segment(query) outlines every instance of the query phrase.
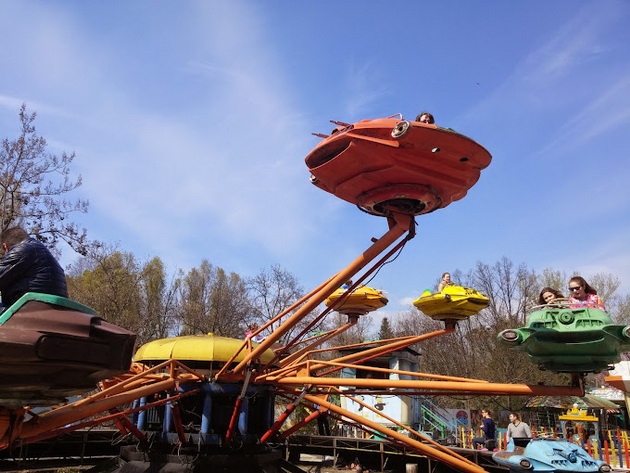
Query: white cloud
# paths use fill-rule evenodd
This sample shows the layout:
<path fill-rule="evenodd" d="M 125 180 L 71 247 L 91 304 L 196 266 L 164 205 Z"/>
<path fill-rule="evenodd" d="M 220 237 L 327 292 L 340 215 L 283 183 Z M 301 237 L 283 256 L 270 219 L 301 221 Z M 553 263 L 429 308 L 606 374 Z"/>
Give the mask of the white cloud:
<path fill-rule="evenodd" d="M 596 59 L 609 48 L 600 39 L 603 31 L 612 23 L 619 20 L 618 11 L 614 4 L 608 3 L 609 8 L 603 8 L 599 2 L 593 2 L 585 5 L 566 23 L 560 26 L 556 34 L 552 37 L 540 48 L 532 53 L 519 69 L 524 79 L 539 88 L 544 87 L 549 87 L 552 83 L 556 83 L 577 69 Z"/>
<path fill-rule="evenodd" d="M 363 117 L 368 109 L 369 111 L 378 100 L 391 94 L 389 87 L 384 84 L 382 79 L 383 75 L 372 63 L 371 60 L 359 65 L 352 64 L 348 66 L 346 90 L 348 91 L 345 101 L 345 107 L 347 115 L 351 117 Z"/>
<path fill-rule="evenodd" d="M 130 58 L 123 52 L 107 51 L 105 55 L 99 54 L 105 39 L 96 32 L 77 27 L 70 16 L 56 15 L 59 21 L 48 26 L 31 45 L 34 55 L 47 35 L 52 40 L 44 49 L 60 59 L 48 85 L 55 87 L 64 79 L 63 88 L 72 89 L 86 100 L 81 106 L 83 115 L 80 119 L 73 118 L 71 126 L 77 127 L 73 142 L 80 151 L 77 163 L 84 178 L 83 192 L 89 195 L 91 212 L 120 227 L 118 234 L 145 242 L 144 248 L 170 251 L 174 241 L 184 241 L 191 232 L 211 226 L 213 235 L 276 254 L 297 251 L 311 235 L 324 230 L 322 214 L 308 214 L 304 195 L 309 186 L 303 158 L 315 142 L 304 127 L 300 110 L 292 104 L 293 88 L 285 77 L 285 66 L 276 58 L 273 46 L 267 42 L 255 9 L 236 3 L 218 5 L 199 2 L 188 18 L 197 18 L 188 34 L 197 39 L 197 48 L 189 51 L 188 62 L 180 65 L 190 83 L 172 83 L 175 88 L 195 87 L 196 102 L 180 104 L 181 108 L 172 115 L 173 105 L 149 106 L 143 103 L 137 87 L 145 78 L 134 75 L 139 69 L 124 62 Z M 130 70 L 126 81 L 110 81 L 112 70 Z M 36 77 L 47 64 L 33 62 L 32 72 Z M 15 106 L 21 100 L 2 97 L 2 104 Z M 169 235 L 169 241 L 157 239 L 156 235 Z M 53 109 L 37 103 L 38 110 Z"/>
<path fill-rule="evenodd" d="M 0 106 L 7 109 L 11 111 L 15 111 L 19 110 L 23 103 L 24 103 L 22 99 L 14 97 L 4 96 L 6 95 L 0 95 Z"/>
<path fill-rule="evenodd" d="M 612 130 L 630 126 L 630 68 L 626 75 L 613 82 L 610 86 L 603 89 L 601 94 L 597 95 L 587 104 L 570 120 L 563 124 L 553 140 L 538 152 L 541 154 L 553 154 L 561 150 L 566 153 L 582 146 L 587 142 L 591 141 Z"/>
<path fill-rule="evenodd" d="M 99 9 L 70 7 L 68 2 L 35 2 L 38 8 L 14 7 L 0 23 L 4 28 L 3 54 L 17 66 L 3 71 L 0 105 L 14 114 L 24 100 L 48 125 L 39 130 L 55 148 L 78 151 L 74 164 L 85 179 L 81 192 L 91 201 L 90 222 L 95 222 L 96 233 L 119 240 L 126 249 L 195 264 L 203 257 L 223 253 L 237 263 L 261 266 L 257 259 L 285 261 L 301 271 L 300 278 L 325 279 L 315 275 L 352 260 L 366 245 L 365 234 L 378 236 L 385 223 L 371 224 L 351 206 L 310 186 L 303 158 L 316 144 L 306 118 L 325 106 L 351 120 L 373 115 L 380 101 L 412 102 L 418 98 L 408 86 L 399 90 L 372 50 L 343 55 L 345 63 L 316 62 L 319 68 L 330 66 L 330 83 L 310 85 L 308 98 L 302 89 L 305 72 L 286 62 L 278 32 L 283 26 L 264 23 L 282 15 L 267 15 L 266 6 L 239 0 L 230 2 L 191 2 L 184 8 L 163 3 L 146 15 L 147 3 L 110 6 L 112 17 L 100 18 Z M 476 212 L 487 213 L 494 205 L 476 197 L 485 193 L 495 203 L 501 190 L 510 202 L 510 215 L 489 214 L 487 233 L 509 233 L 515 221 L 552 197 L 532 175 L 514 175 L 539 148 L 550 162 L 556 151 L 584 156 L 583 147 L 609 132 L 627 129 L 630 91 L 627 68 L 598 67 L 611 51 L 606 31 L 624 20 L 624 3 L 590 3 L 566 9 L 567 24 L 544 30 L 535 39 L 545 43 L 526 56 L 518 56 L 516 68 L 505 71 L 513 63 L 495 64 L 492 57 L 480 57 L 491 64 L 487 73 L 509 78 L 480 104 L 463 113 L 471 136 L 489 140 L 498 152 L 492 167 L 483 174 L 480 188 L 462 203 L 448 208 L 448 218 L 432 220 L 443 234 L 459 234 L 458 213 L 477 198 Z M 445 264 L 464 264 L 475 257 L 487 262 L 497 250 L 475 236 L 485 232 L 466 230 L 466 254 L 423 254 L 423 270 L 413 267 L 389 280 L 405 279 L 402 295 L 410 293 L 408 280 L 419 271 L 438 273 Z M 623 162 L 615 175 L 598 176 L 588 189 L 603 198 L 587 203 L 610 215 L 616 211 L 627 217 Z M 6 43 L 22 36 L 23 26 L 13 26 L 8 18 L 28 15 L 34 39 L 25 38 L 12 53 Z M 404 81 L 426 73 L 423 65 L 400 62 L 394 74 Z M 302 38 L 306 56 L 330 50 L 322 38 Z M 455 88 L 439 99 L 456 110 L 467 91 Z M 623 256 L 602 251 L 597 261 L 622 269 Z M 557 207 L 565 208 L 577 186 L 562 187 L 560 174 L 557 184 L 568 196 L 557 196 Z M 420 285 L 418 293 L 405 298 L 392 295 L 390 310 L 396 303 L 409 305 L 424 289 Z M 445 43 L 440 60 L 458 62 L 457 52 Z M 599 89 L 583 80 L 587 74 L 597 74 Z M 525 179 L 531 179 L 525 194 L 513 195 Z M 597 161 L 597 169 L 611 161 L 609 156 Z M 619 52 L 602 67 L 623 58 Z M 505 242 L 493 234 L 488 240 Z M 395 281 L 382 284 L 396 288 Z M 602 232 L 602 245 L 609 237 Z"/>

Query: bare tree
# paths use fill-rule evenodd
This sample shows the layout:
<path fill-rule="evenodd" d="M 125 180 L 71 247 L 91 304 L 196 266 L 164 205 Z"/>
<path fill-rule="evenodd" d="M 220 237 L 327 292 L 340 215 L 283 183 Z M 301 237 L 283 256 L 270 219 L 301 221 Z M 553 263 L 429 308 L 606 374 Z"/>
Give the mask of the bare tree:
<path fill-rule="evenodd" d="M 630 324 L 630 294 L 626 294 L 625 296 L 620 297 L 616 312 L 617 318 L 617 323 L 622 324 Z"/>
<path fill-rule="evenodd" d="M 360 316 L 358 322 L 347 330 L 339 334 L 330 340 L 327 346 L 342 346 L 360 343 L 367 341 L 368 337 L 368 332 L 370 325 L 370 316 Z M 337 312 L 333 312 L 327 315 L 322 327 L 323 330 L 331 330 L 345 325 L 348 321 L 348 316 Z"/>
<path fill-rule="evenodd" d="M 589 285 L 596 289 L 598 294 L 604 302 L 608 311 L 612 314 L 616 313 L 622 298 L 617 292 L 621 284 L 618 277 L 609 273 L 597 273 L 587 278 Z"/>
<path fill-rule="evenodd" d="M 524 324 L 533 301 L 538 295 L 535 273 L 527 269 L 525 265 L 521 264 L 517 267 L 506 256 L 491 266 L 481 262 L 477 262 L 475 269 L 469 273 L 470 286 L 485 294 L 491 301 L 487 309 L 483 311 L 480 318 L 486 319 L 488 324 L 493 325 L 507 320 L 511 323 Z"/>
<path fill-rule="evenodd" d="M 545 287 L 550 287 L 554 289 L 558 290 L 564 295 L 568 296 L 566 288 L 566 284 L 569 279 L 568 275 L 564 272 L 550 268 L 545 268 L 541 274 L 538 279 L 538 286 L 540 290 Z M 538 299 L 536 298 L 536 304 Z"/>
<path fill-rule="evenodd" d="M 256 276 L 245 279 L 248 291 L 251 310 L 252 320 L 261 325 L 267 322 L 293 305 L 305 294 L 298 280 L 293 274 L 277 265 L 273 265 L 268 269 L 261 270 Z M 303 329 L 319 312 L 315 311 L 286 333 L 283 339 L 289 339 Z M 274 330 L 299 307 L 296 307 L 280 321 L 273 324 L 269 330 Z M 318 329 L 319 325 L 313 329 Z"/>
<path fill-rule="evenodd" d="M 55 247 L 60 240 L 67 242 L 74 250 L 82 254 L 86 253 L 88 244 L 86 232 L 68 219 L 71 213 L 88 211 L 88 202 L 80 199 L 71 201 L 62 197 L 82 184 L 81 177 L 71 178 L 69 167 L 75 157 L 74 153 L 69 154 L 62 152 L 60 156 L 47 152 L 47 141 L 37 134 L 33 123 L 37 113 L 28 114 L 23 104 L 19 113 L 21 128 L 18 138 L 12 140 L 4 138 L 0 148 L 0 231 L 19 224 L 51 247 Z"/>
<path fill-rule="evenodd" d="M 176 311 L 179 304 L 177 293 L 179 281 L 172 279 L 168 282 L 163 263 L 160 258 L 155 257 L 145 264 L 140 274 L 139 282 L 141 289 L 141 316 L 145 322 L 140 333 L 142 342 L 148 341 L 169 336 L 174 328 Z"/>
<path fill-rule="evenodd" d="M 177 287 L 173 281 L 167 283 L 162 261 L 158 258 L 154 258 L 142 266 L 131 253 L 118 251 L 111 247 L 102 246 L 98 249 L 91 248 L 87 257 L 83 257 L 69 268 L 67 279 L 70 297 L 95 309 L 100 316 L 111 322 L 133 331 L 137 334 L 137 343 L 142 344 L 155 339 L 169 336 L 174 322 L 174 313 L 178 303 L 176 291 Z"/>
<path fill-rule="evenodd" d="M 212 333 L 218 335 L 239 338 L 243 336 L 245 323 L 250 319 L 250 307 L 244 281 L 237 273 L 226 273 L 223 269 L 215 267 L 205 259 L 198 268 L 193 268 L 179 280 L 179 288 L 180 306 L 178 310 L 178 321 L 181 335 Z"/>
<path fill-rule="evenodd" d="M 67 277 L 70 297 L 95 309 L 99 315 L 110 322 L 121 326 L 137 333 L 141 330 L 145 322 L 140 315 L 141 311 L 141 296 L 139 284 L 139 278 L 140 269 L 133 254 L 126 252 L 113 251 L 109 248 L 102 247 L 99 253 L 94 252 L 89 255 L 88 260 L 82 263 L 82 268 L 92 267 L 85 269 L 78 275 L 76 269 L 71 269 L 69 273 L 75 275 Z"/>
<path fill-rule="evenodd" d="M 454 376 L 471 377 L 477 377 L 482 360 L 478 358 L 479 353 L 473 345 L 475 338 L 463 336 L 464 333 L 471 333 L 479 327 L 473 318 L 459 323 L 455 333 L 423 341 L 412 348 L 421 353 L 421 370 L 426 372 L 441 373 Z M 407 336 L 424 334 L 445 328 L 443 322 L 435 320 L 415 309 L 409 309 L 393 319 L 393 331 L 396 336 Z"/>

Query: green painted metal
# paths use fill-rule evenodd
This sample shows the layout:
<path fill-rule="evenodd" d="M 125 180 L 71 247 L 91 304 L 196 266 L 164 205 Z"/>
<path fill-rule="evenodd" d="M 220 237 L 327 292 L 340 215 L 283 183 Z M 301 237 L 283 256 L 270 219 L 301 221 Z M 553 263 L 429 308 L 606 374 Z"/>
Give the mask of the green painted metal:
<path fill-rule="evenodd" d="M 0 325 L 4 325 L 11 317 L 29 301 L 37 301 L 46 303 L 67 308 L 92 315 L 97 315 L 93 309 L 89 307 L 72 300 L 59 296 L 47 294 L 28 292 L 21 297 L 13 304 L 0 314 Z"/>
<path fill-rule="evenodd" d="M 435 414 L 428 408 L 421 404 L 421 412 L 423 416 L 423 420 L 432 427 L 440 433 L 440 437 L 442 438 L 446 437 L 447 430 L 447 426 L 445 422 L 441 418 Z"/>
<path fill-rule="evenodd" d="M 531 313 L 524 328 L 503 330 L 498 336 L 500 341 L 515 350 L 527 352 L 532 361 L 542 369 L 555 372 L 578 373 L 601 372 L 611 365 L 620 361 L 621 353 L 630 350 L 630 326 L 614 324 L 610 315 L 602 310 L 593 308 L 572 308 L 568 306 L 555 306 Z"/>

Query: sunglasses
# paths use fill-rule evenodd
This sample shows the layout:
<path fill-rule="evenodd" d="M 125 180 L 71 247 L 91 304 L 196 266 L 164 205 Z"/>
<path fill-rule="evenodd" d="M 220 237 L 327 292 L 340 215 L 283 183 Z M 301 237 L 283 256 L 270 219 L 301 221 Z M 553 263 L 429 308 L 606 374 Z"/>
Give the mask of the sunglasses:
<path fill-rule="evenodd" d="M 581 289 L 581 286 L 577 286 L 575 287 L 569 287 L 568 289 L 571 291 L 577 291 Z"/>

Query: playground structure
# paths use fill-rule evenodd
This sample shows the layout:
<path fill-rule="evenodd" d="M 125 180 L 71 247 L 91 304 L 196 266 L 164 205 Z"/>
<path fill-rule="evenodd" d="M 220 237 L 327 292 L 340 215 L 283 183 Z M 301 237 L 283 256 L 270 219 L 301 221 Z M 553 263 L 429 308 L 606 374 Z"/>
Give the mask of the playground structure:
<path fill-rule="evenodd" d="M 393 419 L 388 419 L 395 427 L 389 428 L 337 405 L 330 397 L 342 397 L 374 413 L 376 408 L 361 401 L 359 395 L 378 395 L 386 389 L 390 395 L 524 395 L 583 395 L 583 369 L 572 373 L 570 386 L 554 386 L 494 383 L 484 380 L 369 366 L 370 359 L 454 332 L 462 315 L 456 311 L 438 313 L 445 327 L 433 332 L 348 346 L 333 346 L 333 340 L 379 304 L 343 305 L 362 284 L 414 237 L 417 216 L 440 209 L 465 196 L 492 158 L 480 144 L 450 129 L 404 120 L 400 116 L 348 124 L 337 122 L 335 128 L 306 158 L 313 184 L 373 215 L 385 217 L 388 229 L 347 266 L 259 328 L 246 340 L 223 339 L 211 335 L 154 341 L 139 349 L 129 370 L 102 379 L 99 392 L 38 415 L 17 397 L 4 405 L 0 415 L 0 448 L 8 448 L 105 422 L 115 422 L 122 435 L 135 438 L 145 461 L 161 463 L 175 450 L 179 459 L 200 469 L 215 457 L 229 457 L 239 463 L 250 457 L 255 464 L 273 461 L 269 455 L 275 442 L 281 441 L 324 414 L 465 472 L 482 473 L 483 468 Z M 336 309 L 348 316 L 346 323 L 337 328 L 310 336 L 313 326 Z M 382 377 L 348 378 L 338 376 L 346 368 L 377 374 L 392 373 L 399 379 L 386 379 Z M 287 420 L 300 404 L 310 409 L 310 415 L 286 429 Z M 289 407 L 278 417 L 273 416 L 274 397 L 283 399 Z M 261 343 L 253 343 L 251 338 L 273 326 L 274 330 Z M 350 279 L 357 281 L 335 298 L 330 297 Z M 347 347 L 357 351 L 348 355 L 334 356 Z M 329 305 L 317 315 L 315 311 L 328 298 Z M 58 302 L 48 301 L 49 310 L 57 310 Z M 303 329 L 291 332 L 299 322 L 307 322 Z M 21 309 L 13 312 L 15 321 L 22 317 Z"/>

